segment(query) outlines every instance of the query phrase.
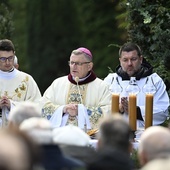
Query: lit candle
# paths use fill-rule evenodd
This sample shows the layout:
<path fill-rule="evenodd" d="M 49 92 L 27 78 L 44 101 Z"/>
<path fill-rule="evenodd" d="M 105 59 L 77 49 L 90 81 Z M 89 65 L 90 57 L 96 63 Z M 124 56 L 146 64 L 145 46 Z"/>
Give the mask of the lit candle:
<path fill-rule="evenodd" d="M 145 128 L 152 126 L 153 114 L 153 94 L 146 94 L 145 107 Z"/>
<path fill-rule="evenodd" d="M 136 124 L 137 116 L 136 101 L 136 94 L 129 94 L 129 102 L 128 107 L 129 111 L 128 109 L 129 115 L 129 124 L 132 130 L 135 131 L 136 131 Z"/>
<path fill-rule="evenodd" d="M 111 108 L 111 112 L 112 114 L 119 113 L 119 94 L 112 94 L 112 99 Z"/>

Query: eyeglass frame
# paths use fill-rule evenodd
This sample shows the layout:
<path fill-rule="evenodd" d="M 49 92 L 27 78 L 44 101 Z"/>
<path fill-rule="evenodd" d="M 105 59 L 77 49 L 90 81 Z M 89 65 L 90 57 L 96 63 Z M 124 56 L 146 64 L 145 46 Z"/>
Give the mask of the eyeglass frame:
<path fill-rule="evenodd" d="M 10 63 L 13 59 L 14 61 L 14 56 L 11 56 L 7 57 L 0 57 L 0 62 L 3 63 L 4 63 L 8 60 Z"/>
<path fill-rule="evenodd" d="M 82 66 L 83 64 L 87 64 L 91 63 L 91 61 L 87 62 L 78 62 L 68 61 L 68 65 L 71 66 L 69 65 L 74 65 L 75 64 L 77 66 Z"/>

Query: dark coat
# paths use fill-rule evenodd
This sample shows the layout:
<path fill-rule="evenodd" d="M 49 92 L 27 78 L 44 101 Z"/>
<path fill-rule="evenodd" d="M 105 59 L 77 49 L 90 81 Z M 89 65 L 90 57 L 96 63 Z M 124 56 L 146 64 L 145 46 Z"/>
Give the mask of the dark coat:
<path fill-rule="evenodd" d="M 61 151 L 57 144 L 52 145 L 48 144 L 50 145 L 42 145 L 42 162 L 41 160 L 42 165 L 45 169 L 46 170 L 85 170 L 85 164 L 79 160 L 69 157 L 64 156 Z"/>

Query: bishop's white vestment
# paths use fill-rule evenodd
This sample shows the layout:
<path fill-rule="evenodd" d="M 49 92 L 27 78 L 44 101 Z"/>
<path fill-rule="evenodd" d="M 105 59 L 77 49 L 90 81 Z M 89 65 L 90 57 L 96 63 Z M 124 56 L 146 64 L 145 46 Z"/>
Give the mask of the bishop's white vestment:
<path fill-rule="evenodd" d="M 76 84 L 73 80 L 69 80 L 69 76 L 65 76 L 56 79 L 45 92 L 41 101 L 43 113 L 43 117 L 45 117 L 49 120 L 50 120 L 54 128 L 71 124 L 78 126 L 82 129 L 85 129 L 84 125 L 86 124 L 87 125 L 87 129 L 93 129 L 98 128 L 98 123 L 100 118 L 109 113 L 110 113 L 111 101 L 111 94 L 108 87 L 104 81 L 98 78 L 96 78 L 92 81 L 87 83 L 79 84 L 81 85 Z M 70 104 L 68 103 L 74 103 L 78 104 L 78 116 L 72 117 L 70 117 L 67 113 L 63 115 L 63 108 L 66 104 Z"/>

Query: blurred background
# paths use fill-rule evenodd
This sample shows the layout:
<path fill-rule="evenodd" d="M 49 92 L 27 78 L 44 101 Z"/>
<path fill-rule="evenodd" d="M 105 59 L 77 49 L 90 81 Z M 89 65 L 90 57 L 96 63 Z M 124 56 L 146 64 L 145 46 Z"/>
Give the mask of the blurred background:
<path fill-rule="evenodd" d="M 169 87 L 169 65 L 165 64 L 170 60 L 170 53 L 168 45 L 170 39 L 170 35 L 168 31 L 170 23 L 170 13 L 169 11 L 170 3 L 162 0 L 145 2 L 144 0 L 117 0 L 43 0 L 0 0 L 0 39 L 7 38 L 12 40 L 16 49 L 16 55 L 18 58 L 20 67 L 19 69 L 28 73 L 31 74 L 37 83 L 42 93 L 43 93 L 55 78 L 69 74 L 69 69 L 68 62 L 71 52 L 78 47 L 86 47 L 92 52 L 94 59 L 94 70 L 98 77 L 102 79 L 106 77 L 108 73 L 115 70 L 115 68 L 118 64 L 118 53 L 119 47 L 129 40 L 131 40 L 137 43 L 144 49 L 144 53 L 147 59 L 151 61 L 164 79 Z M 162 34 L 164 30 L 164 39 L 160 39 L 160 31 Z M 162 8 L 159 14 L 158 10 L 161 6 Z M 160 25 L 165 21 L 167 25 Z M 158 29 L 158 20 L 160 24 L 159 30 Z M 164 43 L 160 47 L 160 41 Z M 157 32 L 153 29 L 157 27 Z M 166 54 L 164 57 L 161 53 Z M 161 51 L 157 52 L 161 47 Z"/>

